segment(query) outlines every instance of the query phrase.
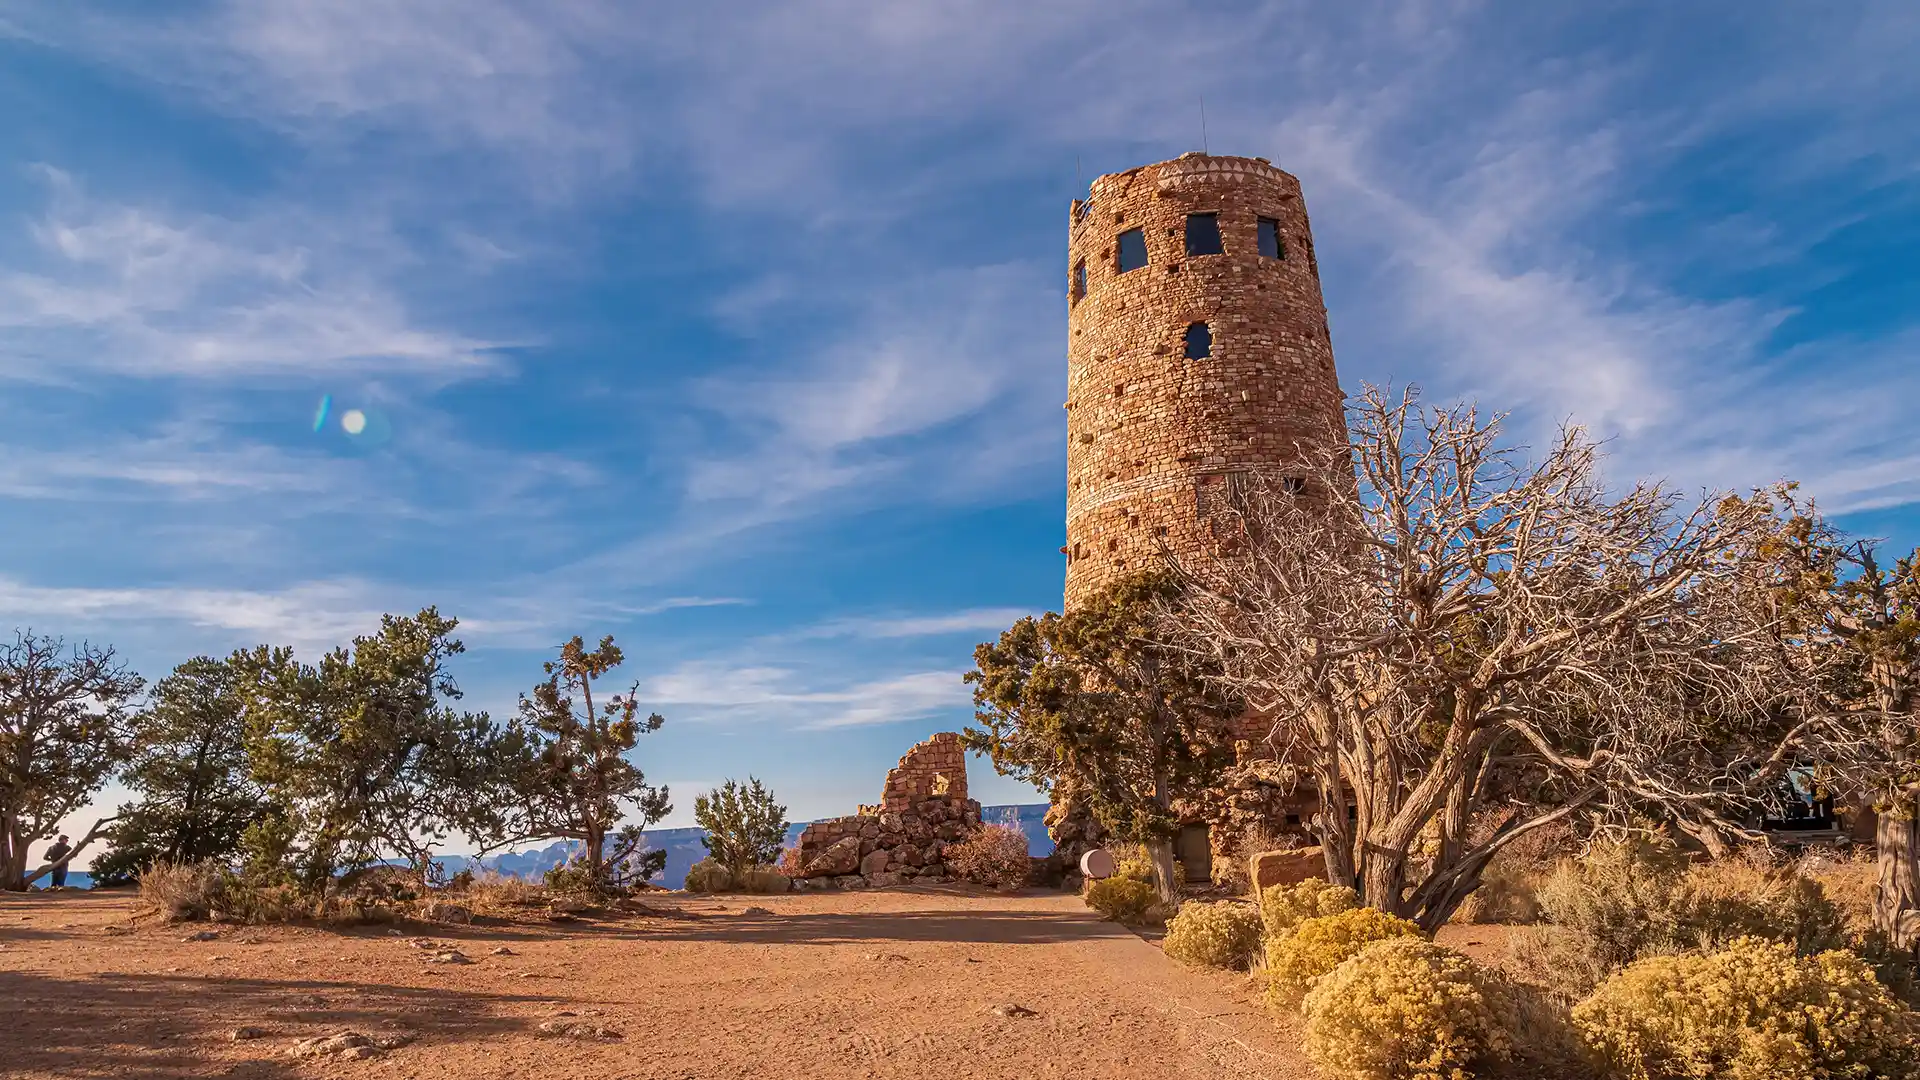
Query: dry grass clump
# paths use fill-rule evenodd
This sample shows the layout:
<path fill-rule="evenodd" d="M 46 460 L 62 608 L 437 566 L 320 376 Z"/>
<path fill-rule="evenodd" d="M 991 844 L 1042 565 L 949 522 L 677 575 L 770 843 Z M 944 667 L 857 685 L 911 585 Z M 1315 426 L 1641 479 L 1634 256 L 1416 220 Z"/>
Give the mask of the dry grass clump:
<path fill-rule="evenodd" d="M 461 898 L 473 913 L 506 918 L 514 918 L 530 910 L 548 907 L 549 895 L 544 885 L 492 871 L 485 871 L 472 878 L 460 892 Z"/>
<path fill-rule="evenodd" d="M 231 873 L 214 862 L 180 864 L 157 862 L 145 869 L 139 879 L 139 894 L 141 899 L 165 915 L 169 921 L 209 920 L 224 901 Z"/>
<path fill-rule="evenodd" d="M 1138 925 L 1147 921 L 1147 914 L 1157 905 L 1158 895 L 1150 883 L 1134 877 L 1117 876 L 1088 882 L 1084 898 L 1087 905 L 1110 920 L 1130 925 Z"/>
<path fill-rule="evenodd" d="M 1323 1076 L 1340 1080 L 1471 1080 L 1473 1068 L 1511 1056 L 1511 1039 L 1500 1020 L 1495 997 L 1485 989 L 1481 974 L 1464 956 L 1413 936 L 1373 941 L 1315 982 L 1301 1005 L 1307 1025 L 1302 1049 Z"/>
<path fill-rule="evenodd" d="M 1873 928 L 1872 911 L 1877 884 L 1877 868 L 1873 860 L 1864 851 L 1857 854 L 1844 854 L 1828 852 L 1812 852 L 1802 857 L 1795 866 L 1799 873 L 1819 883 L 1826 898 L 1836 906 L 1850 933 L 1863 933 Z"/>
<path fill-rule="evenodd" d="M 1914 1021 L 1859 958 L 1838 950 L 1803 958 L 1789 944 L 1742 938 L 1720 950 L 1644 959 L 1615 975 L 1572 1011 L 1573 1024 L 1610 1073 L 1628 1080 L 1711 1077 L 1723 1080 L 1801 1080 L 1812 1077 L 1903 1078 L 1920 1068 Z"/>
<path fill-rule="evenodd" d="M 1018 888 L 1027 882 L 1032 866 L 1027 837 L 1021 829 L 1007 824 L 996 823 L 987 825 L 965 841 L 947 846 L 942 857 L 952 873 L 959 878 L 999 889 Z"/>
<path fill-rule="evenodd" d="M 1169 924 L 1162 946 L 1167 955 L 1185 964 L 1228 969 L 1243 968 L 1261 943 L 1262 923 L 1259 914 L 1251 905 L 1233 901 L 1210 903 L 1190 901 L 1182 905 Z"/>
<path fill-rule="evenodd" d="M 1582 859 L 1563 861 L 1537 893 L 1546 924 L 1514 939 L 1516 959 L 1531 978 L 1570 1001 L 1580 998 L 1614 972 L 1638 960 L 1696 949 L 1712 949 L 1744 936 L 1785 943 L 1804 956 L 1845 945 L 1844 917 L 1814 880 L 1768 860 L 1762 853 L 1689 866 L 1679 848 L 1657 836 L 1596 842 Z"/>
<path fill-rule="evenodd" d="M 1400 937 L 1423 938 L 1418 925 L 1372 908 L 1357 908 L 1336 914 L 1305 919 L 1289 931 L 1266 940 L 1267 1003 L 1276 1011 L 1293 1008 L 1306 995 L 1314 980 L 1330 972 L 1374 942 Z"/>
<path fill-rule="evenodd" d="M 1259 912 L 1267 934 L 1274 937 L 1289 932 L 1302 920 L 1338 914 L 1359 907 L 1358 894 L 1351 888 L 1315 879 L 1288 885 L 1276 885 L 1265 889 L 1259 898 Z"/>
<path fill-rule="evenodd" d="M 733 876 L 724 866 L 710 858 L 695 862 L 689 869 L 685 879 L 684 887 L 686 891 L 700 893 L 719 893 L 731 891 L 734 887 Z"/>
<path fill-rule="evenodd" d="M 1822 884 L 1798 872 L 1795 867 L 1775 865 L 1760 854 L 1724 859 L 1691 867 L 1680 881 L 1672 907 L 1680 943 L 1696 947 L 1715 948 L 1740 937 L 1755 937 L 1785 943 L 1803 956 L 1843 947 L 1847 941 L 1844 913 L 1826 897 Z"/>

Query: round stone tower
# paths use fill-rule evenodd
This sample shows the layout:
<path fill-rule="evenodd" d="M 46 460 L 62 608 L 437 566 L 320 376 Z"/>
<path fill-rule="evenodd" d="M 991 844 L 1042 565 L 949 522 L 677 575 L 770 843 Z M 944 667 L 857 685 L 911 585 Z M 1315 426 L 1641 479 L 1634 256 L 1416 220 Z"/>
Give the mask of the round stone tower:
<path fill-rule="evenodd" d="M 1344 437 L 1343 410 L 1306 211 L 1297 179 L 1262 159 L 1187 153 L 1177 159 L 1100 177 L 1070 211 L 1067 562 L 1065 604 L 1071 608 L 1117 575 L 1148 567 L 1164 547 L 1177 557 L 1205 555 L 1220 540 L 1210 519 L 1249 469 L 1282 469 L 1299 458 L 1299 448 Z"/>

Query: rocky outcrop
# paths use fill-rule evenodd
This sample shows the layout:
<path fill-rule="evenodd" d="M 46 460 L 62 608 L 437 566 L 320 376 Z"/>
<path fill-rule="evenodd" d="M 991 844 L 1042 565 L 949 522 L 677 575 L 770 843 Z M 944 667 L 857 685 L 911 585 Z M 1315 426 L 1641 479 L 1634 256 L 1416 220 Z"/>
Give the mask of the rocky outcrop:
<path fill-rule="evenodd" d="M 948 845 L 962 841 L 981 829 L 980 804 L 968 798 L 964 748 L 956 733 L 939 733 L 913 747 L 890 772 L 878 805 L 860 807 L 859 814 L 812 823 L 804 830 L 786 865 L 793 870 L 796 888 L 849 888 L 882 887 L 915 882 L 937 883 L 951 880 L 943 856 Z"/>

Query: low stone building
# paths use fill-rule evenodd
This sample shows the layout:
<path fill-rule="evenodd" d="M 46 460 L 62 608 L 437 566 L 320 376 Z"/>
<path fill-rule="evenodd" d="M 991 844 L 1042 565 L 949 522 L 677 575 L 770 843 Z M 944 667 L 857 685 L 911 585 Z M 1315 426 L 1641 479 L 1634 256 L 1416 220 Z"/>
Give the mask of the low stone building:
<path fill-rule="evenodd" d="M 943 883 L 953 880 L 943 859 L 946 847 L 972 836 L 982 828 L 980 803 L 968 797 L 965 750 L 958 734 L 943 731 L 914 746 L 889 773 L 878 804 L 860 806 L 858 814 L 815 822 L 803 831 L 795 848 L 788 852 L 783 869 L 801 888 L 846 888 L 883 887 L 908 883 Z"/>

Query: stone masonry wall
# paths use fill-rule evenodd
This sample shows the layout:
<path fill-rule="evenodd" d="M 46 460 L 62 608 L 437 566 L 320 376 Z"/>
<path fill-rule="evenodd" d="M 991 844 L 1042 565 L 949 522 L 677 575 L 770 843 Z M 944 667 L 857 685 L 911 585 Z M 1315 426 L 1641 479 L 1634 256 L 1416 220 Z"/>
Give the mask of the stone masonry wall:
<path fill-rule="evenodd" d="M 1229 524 L 1213 517 L 1248 469 L 1284 471 L 1299 461 L 1303 449 L 1345 439 L 1344 414 L 1308 217 L 1298 180 L 1263 159 L 1189 153 L 1173 160 L 1099 177 L 1069 211 L 1068 481 L 1065 604 L 1070 610 L 1118 575 L 1151 567 L 1164 551 L 1179 559 L 1206 559 L 1234 540 Z M 1312 789 L 1273 785 L 1247 764 L 1278 756 L 1268 719 L 1249 715 L 1238 726 L 1241 762 L 1193 814 L 1209 823 L 1216 867 L 1235 855 L 1250 825 L 1278 834 L 1304 832 L 1318 805 Z M 1189 256 L 1185 240 L 1188 214 L 1217 214 L 1222 252 Z M 1091 823 L 1058 804 L 1049 822 L 1061 843 L 1092 844 Z M 1123 273 L 1117 268 L 1120 236 L 1141 229 L 1148 262 Z M 1208 357 L 1187 359 L 1184 340 L 1192 323 L 1206 323 L 1211 339 Z M 1260 254 L 1257 222 L 1264 217 L 1278 223 L 1280 258 Z"/>
<path fill-rule="evenodd" d="M 798 886 L 820 888 L 884 887 L 909 882 L 940 883 L 952 880 L 943 859 L 945 848 L 970 836 L 981 828 L 981 805 L 967 796 L 965 752 L 957 733 L 939 733 L 914 746 L 889 773 L 879 805 L 861 806 L 858 814 L 812 823 L 803 832 L 785 867 Z"/>
<path fill-rule="evenodd" d="M 1098 178 L 1069 214 L 1068 488 L 1065 602 L 1069 608 L 1119 574 L 1151 566 L 1162 544 L 1178 558 L 1206 555 L 1220 539 L 1208 517 L 1245 469 L 1284 467 L 1297 460 L 1298 447 L 1343 437 L 1343 412 L 1310 230 L 1298 180 L 1262 159 L 1192 155 Z M 1223 253 L 1189 256 L 1185 244 L 1187 216 L 1217 213 Z M 1117 265 L 1118 237 L 1142 229 L 1148 264 L 1121 274 Z M 1192 323 L 1206 323 L 1212 339 L 1208 358 L 1185 359 L 1185 334 Z M 1258 219 L 1278 221 L 1283 257 L 1258 254 Z M 1086 294 L 1074 296 L 1083 266 Z"/>

